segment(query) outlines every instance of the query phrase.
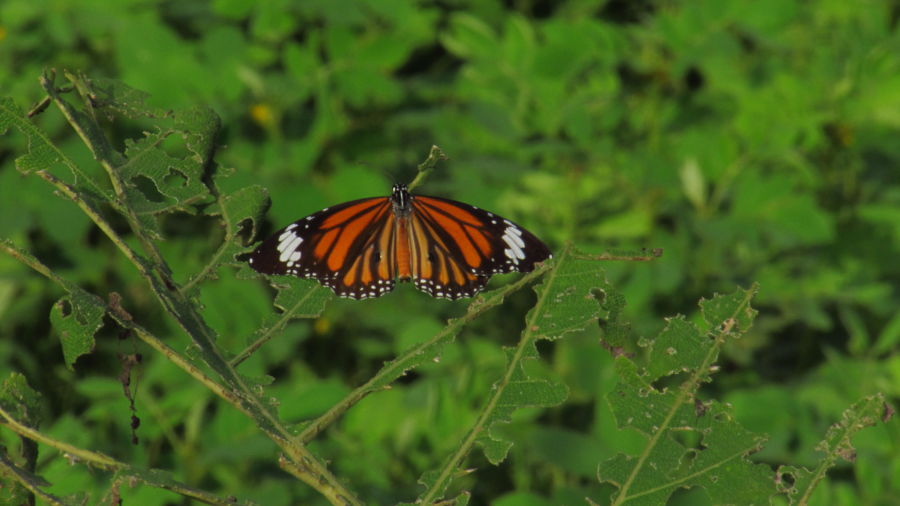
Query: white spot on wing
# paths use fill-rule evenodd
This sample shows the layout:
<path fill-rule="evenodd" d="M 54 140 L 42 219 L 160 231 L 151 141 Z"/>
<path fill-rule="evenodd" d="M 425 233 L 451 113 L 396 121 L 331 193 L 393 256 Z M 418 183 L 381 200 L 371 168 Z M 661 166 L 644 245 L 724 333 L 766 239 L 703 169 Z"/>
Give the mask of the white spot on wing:
<path fill-rule="evenodd" d="M 279 261 L 284 262 L 288 262 L 299 246 L 303 241 L 302 237 L 296 235 L 291 232 L 290 234 L 285 237 L 285 233 L 280 236 L 281 241 L 276 248 L 280 253 Z"/>

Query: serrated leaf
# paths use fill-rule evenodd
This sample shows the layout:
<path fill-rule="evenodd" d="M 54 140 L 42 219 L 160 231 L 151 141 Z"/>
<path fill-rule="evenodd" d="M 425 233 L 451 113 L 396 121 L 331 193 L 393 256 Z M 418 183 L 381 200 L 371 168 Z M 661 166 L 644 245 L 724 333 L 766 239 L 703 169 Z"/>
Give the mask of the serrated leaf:
<path fill-rule="evenodd" d="M 826 476 L 827 471 L 841 459 L 851 462 L 855 460 L 855 450 L 850 439 L 860 430 L 873 426 L 880 422 L 886 422 L 892 415 L 894 409 L 885 404 L 884 395 L 880 393 L 862 399 L 843 412 L 841 420 L 829 428 L 824 439 L 816 446 L 816 450 L 823 452 L 824 456 L 815 470 L 810 470 L 804 467 L 786 466 L 779 467 L 776 477 L 779 491 L 787 494 L 791 504 L 806 504 L 815 488 Z"/>
<path fill-rule="evenodd" d="M 567 333 L 581 330 L 595 322 L 603 311 L 594 293 L 606 285 L 603 270 L 597 261 L 576 259 L 570 247 L 557 259 L 541 285 L 536 287 L 537 303 L 527 314 L 525 327 L 518 346 L 506 349 L 507 367 L 504 376 L 493 385 L 493 393 L 479 417 L 463 441 L 462 448 L 448 459 L 440 470 L 426 473 L 418 480 L 428 488 L 418 501 L 427 502 L 441 497 L 452 480 L 455 471 L 473 443 L 480 444 L 488 460 L 496 465 L 505 458 L 513 442 L 493 430 L 498 423 L 509 423 L 515 410 L 525 407 L 546 407 L 560 404 L 567 398 L 568 390 L 564 384 L 555 380 L 530 375 L 525 367 L 526 361 L 540 358 L 534 343 L 539 339 L 555 340 Z"/>
<path fill-rule="evenodd" d="M 730 295 L 717 295 L 709 300 L 702 300 L 699 304 L 705 321 L 713 330 L 717 324 L 728 329 L 729 335 L 736 336 L 747 331 L 758 313 L 749 303 L 759 289 L 755 284 L 748 289 L 739 289 Z"/>
<path fill-rule="evenodd" d="M 205 279 L 214 277 L 219 265 L 236 262 L 235 256 L 245 250 L 241 242 L 241 238 L 245 224 L 249 224 L 248 238 L 256 235 L 258 223 L 269 204 L 268 193 L 265 188 L 255 185 L 248 187 L 242 188 L 232 193 L 219 197 L 216 205 L 207 210 L 206 214 L 221 217 L 225 227 L 225 236 L 221 245 L 207 264 L 185 284 L 184 291 L 188 291 Z"/>
<path fill-rule="evenodd" d="M 608 398 L 619 428 L 634 428 L 648 439 L 645 448 L 639 455 L 618 455 L 598 465 L 598 480 L 612 483 L 619 489 L 613 496 L 613 504 L 645 505 L 662 504 L 679 488 L 703 487 L 714 503 L 745 504 L 767 504 L 775 490 L 771 471 L 767 466 L 751 462 L 746 457 L 760 448 L 765 439 L 747 431 L 731 417 L 731 410 L 713 401 L 705 403 L 696 398 L 697 389 L 708 378 L 719 349 L 727 338 L 735 338 L 748 329 L 756 312 L 748 304 L 756 290 L 755 286 L 748 290 L 740 289 L 730 295 L 720 295 L 700 303 L 711 336 L 681 317 L 672 318 L 658 338 L 652 342 L 646 371 L 641 370 L 636 363 L 622 355 L 616 359 L 616 371 L 619 382 Z M 686 374 L 680 384 L 661 389 L 654 386 L 653 381 L 679 373 Z"/>
<path fill-rule="evenodd" d="M 107 190 L 102 188 L 79 166 L 52 143 L 44 131 L 29 120 L 11 98 L 0 98 L 0 134 L 6 133 L 11 126 L 27 137 L 28 152 L 16 159 L 16 166 L 19 171 L 26 173 L 41 170 L 47 170 L 62 178 L 56 169 L 61 165 L 68 168 L 72 176 L 64 179 L 90 196 L 101 196 L 111 200 L 111 195 Z"/>
<path fill-rule="evenodd" d="M 203 180 L 206 165 L 212 152 L 212 144 L 218 125 L 218 117 L 210 110 L 203 108 L 194 108 L 174 114 L 174 126 L 170 128 L 161 128 L 137 141 L 126 140 L 125 161 L 118 169 L 120 175 L 127 185 L 125 192 L 130 204 L 139 217 L 143 218 L 177 210 L 185 212 L 193 212 L 193 206 L 208 201 L 211 197 L 209 190 Z M 172 155 L 160 146 L 172 135 L 182 135 L 188 152 L 182 156 Z M 158 230 L 154 220 L 144 219 L 145 224 Z"/>
<path fill-rule="evenodd" d="M 273 304 L 282 312 L 270 315 L 265 321 L 260 332 L 264 331 L 269 332 L 276 331 L 285 325 L 290 319 L 318 317 L 324 309 L 325 305 L 333 296 L 333 292 L 328 288 L 323 286 L 314 280 L 296 278 L 288 276 L 280 276 L 270 278 L 270 284 L 278 291 Z"/>
<path fill-rule="evenodd" d="M 568 394 L 568 389 L 564 384 L 546 379 L 530 377 L 523 368 L 525 361 L 539 358 L 535 343 L 539 339 L 555 340 L 570 332 L 581 330 L 595 322 L 601 313 L 601 305 L 593 293 L 605 285 L 604 272 L 597 261 L 573 259 L 570 252 L 565 252 L 557 262 L 556 266 L 535 289 L 538 296 L 537 304 L 526 315 L 526 327 L 518 348 L 507 349 L 508 367 L 506 376 L 493 385 L 496 393 L 488 410 L 490 415 L 486 420 L 477 440 L 482 446 L 489 461 L 496 465 L 504 459 L 512 443 L 491 431 L 495 423 L 508 423 L 515 409 L 526 407 L 550 407 L 564 402 Z"/>
<path fill-rule="evenodd" d="M 147 106 L 145 102 L 147 94 L 112 80 L 89 80 L 78 76 L 66 75 L 82 95 L 83 101 L 79 109 L 65 101 L 50 83 L 44 82 L 44 86 L 70 121 L 83 135 L 84 140 L 97 159 L 113 167 L 123 182 L 125 198 L 142 224 L 154 237 L 159 238 L 159 228 L 155 218 L 160 214 L 173 211 L 193 213 L 195 205 L 210 202 L 212 196 L 202 177 L 212 156 L 216 132 L 219 127 L 219 117 L 211 110 L 202 106 L 175 112 L 166 112 Z M 104 135 L 95 117 L 95 110 L 119 113 L 128 116 L 149 118 L 154 124 L 154 129 L 138 140 L 126 139 L 124 153 L 120 153 L 113 148 Z M 180 136 L 184 142 L 183 153 L 168 146 L 173 136 Z"/>
<path fill-rule="evenodd" d="M 105 313 L 105 305 L 97 298 L 79 290 L 74 290 L 54 304 L 50 316 L 50 321 L 60 336 L 64 358 L 67 368 L 72 370 L 75 362 L 80 356 L 90 353 L 94 347 L 94 335 L 102 325 L 102 319 Z"/>
<path fill-rule="evenodd" d="M 37 454 L 36 442 L 21 437 L 17 450 L 0 446 L 0 504 L 27 504 L 30 492 L 20 483 L 28 483 L 32 486 L 48 486 L 45 480 L 33 474 L 33 467 Z M 23 374 L 12 372 L 0 385 L 0 407 L 6 414 L 22 424 L 32 428 L 37 428 L 41 420 L 41 395 L 29 386 Z"/>
<path fill-rule="evenodd" d="M 127 117 L 133 118 L 144 117 L 160 117 L 165 115 L 166 111 L 149 106 L 146 102 L 151 95 L 144 91 L 133 88 L 116 79 L 102 78 L 93 78 L 89 80 L 90 90 L 95 96 L 96 102 L 104 108 L 109 108 Z"/>
<path fill-rule="evenodd" d="M 694 324 L 685 320 L 682 315 L 668 320 L 666 327 L 652 343 L 647 369 L 652 380 L 680 372 L 694 370 L 701 366 L 710 348 L 714 345 L 714 341 L 704 336 Z"/>
<path fill-rule="evenodd" d="M 77 358 L 92 351 L 94 346 L 94 335 L 102 325 L 102 320 L 106 310 L 106 304 L 96 296 L 85 291 L 78 286 L 59 277 L 45 266 L 32 255 L 16 247 L 9 240 L 0 240 L 3 247 L 36 269 L 53 279 L 67 291 L 68 295 L 61 298 L 51 309 L 50 318 L 51 323 L 60 336 L 66 366 L 71 370 Z"/>

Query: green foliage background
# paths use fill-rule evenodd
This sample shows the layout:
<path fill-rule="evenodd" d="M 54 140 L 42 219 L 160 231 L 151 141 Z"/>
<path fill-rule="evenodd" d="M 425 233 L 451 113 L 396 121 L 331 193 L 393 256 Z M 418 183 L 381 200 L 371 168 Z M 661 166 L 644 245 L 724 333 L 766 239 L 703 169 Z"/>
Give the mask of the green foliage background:
<path fill-rule="evenodd" d="M 651 263 L 606 263 L 607 278 L 624 294 L 633 340 L 656 335 L 675 313 L 699 321 L 698 298 L 759 282 L 758 316 L 748 335 L 727 345 L 718 372 L 702 394 L 730 402 L 741 425 L 769 437 L 756 462 L 813 466 L 818 457 L 813 447 L 850 404 L 877 391 L 895 399 L 900 391 L 900 141 L 900 5 L 891 1 L 786 0 L 433 2 L 395 0 L 312 2 L 219 0 L 174 2 L 6 0 L 0 4 L 0 92 L 25 108 L 43 98 L 37 79 L 44 67 L 76 69 L 91 77 L 110 76 L 151 94 L 150 103 L 169 110 L 208 105 L 223 118 L 216 161 L 234 173 L 219 182 L 226 192 L 256 183 L 268 188 L 272 203 L 263 234 L 325 206 L 354 198 L 386 194 L 392 182 L 409 180 L 433 143 L 450 155 L 420 190 L 486 207 L 523 224 L 555 249 L 572 240 L 583 250 L 664 248 L 665 256 Z M 50 407 L 41 427 L 61 439 L 151 467 L 171 469 L 182 481 L 272 506 L 313 500 L 312 491 L 257 459 L 276 451 L 241 415 L 220 405 L 206 390 L 145 349 L 136 399 L 141 445 L 130 445 L 130 412 L 119 381 L 116 353 L 130 353 L 134 345 L 102 330 L 95 350 L 68 371 L 47 314 L 62 292 L 7 256 L 0 256 L 0 372 L 21 371 Z M 514 344 L 533 295 L 522 291 L 470 327 L 434 362 L 357 405 L 312 448 L 374 504 L 415 498 L 415 480 L 455 448 L 505 364 L 502 346 Z M 580 504 L 586 495 L 600 501 L 614 489 L 596 481 L 597 463 L 638 445 L 636 432 L 617 429 L 605 397 L 616 385 L 612 357 L 598 343 L 600 327 L 539 346 L 547 373 L 568 386 L 569 400 L 557 408 L 519 411 L 504 430 L 515 443 L 507 462 L 491 467 L 477 451 L 470 459 L 474 504 Z M 466 304 L 432 299 L 403 284 L 391 295 L 367 303 L 334 299 L 318 319 L 298 321 L 241 367 L 246 376 L 272 375 L 282 418 L 297 423 L 319 414 L 408 346 L 435 333 Z M 135 316 L 181 351 L 188 342 L 157 308 L 140 277 L 69 201 L 51 196 L 45 182 L 14 170 L 14 159 L 27 150 L 24 136 L 0 136 L 0 232 L 68 278 L 98 294 L 122 292 Z M 817 490 L 813 504 L 892 504 L 900 494 L 900 430 L 896 421 L 859 433 L 855 463 L 842 463 Z M 229 350 L 239 351 L 271 310 L 270 289 L 225 267 L 201 292 L 206 316 Z M 176 215 L 164 221 L 162 250 L 180 279 L 199 271 L 221 240 L 221 229 L 207 218 Z M 102 490 L 108 478 L 55 458 L 39 471 L 59 493 Z M 70 156 L 88 167 L 92 157 L 55 110 L 41 116 L 41 125 Z M 165 504 L 176 496 L 147 487 L 124 488 L 121 494 L 140 504 Z M 109 129 L 117 141 L 140 133 L 140 122 Z M 675 497 L 685 505 L 709 499 L 698 488 Z"/>

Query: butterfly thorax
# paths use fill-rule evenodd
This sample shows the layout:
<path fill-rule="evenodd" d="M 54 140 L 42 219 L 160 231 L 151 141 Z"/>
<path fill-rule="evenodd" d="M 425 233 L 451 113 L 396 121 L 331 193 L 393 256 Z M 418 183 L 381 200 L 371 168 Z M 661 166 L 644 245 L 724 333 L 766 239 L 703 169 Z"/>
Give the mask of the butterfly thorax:
<path fill-rule="evenodd" d="M 395 184 L 392 189 L 392 193 L 390 198 L 395 216 L 400 218 L 408 216 L 411 211 L 411 207 L 410 203 L 412 199 L 405 184 Z"/>

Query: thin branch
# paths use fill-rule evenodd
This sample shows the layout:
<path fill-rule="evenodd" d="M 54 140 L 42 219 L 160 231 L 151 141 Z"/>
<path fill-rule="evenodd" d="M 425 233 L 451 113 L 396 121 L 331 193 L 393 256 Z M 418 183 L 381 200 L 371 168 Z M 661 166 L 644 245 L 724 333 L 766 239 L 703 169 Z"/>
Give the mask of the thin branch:
<path fill-rule="evenodd" d="M 720 325 L 714 337 L 715 346 L 710 346 L 701 364 L 693 371 L 688 379 L 681 385 L 669 411 L 658 428 L 651 436 L 641 453 L 636 460 L 630 474 L 620 487 L 615 499 L 612 504 L 617 505 L 622 504 L 636 496 L 629 496 L 628 492 L 658 442 L 665 434 L 677 412 L 693 395 L 699 388 L 704 379 L 710 374 L 711 368 L 727 336 L 732 329 L 740 312 L 746 308 L 755 290 L 747 290 L 747 294 L 742 304 L 738 305 L 733 314 Z"/>
<path fill-rule="evenodd" d="M 60 182 L 57 187 L 82 207 L 97 224 L 126 254 L 145 278 L 166 311 L 200 349 L 203 359 L 221 378 L 223 382 L 234 390 L 229 401 L 255 421 L 258 427 L 290 457 L 308 471 L 301 479 L 335 504 L 359 504 L 350 492 L 327 470 L 326 466 L 295 440 L 292 433 L 280 423 L 271 406 L 260 398 L 226 360 L 217 346 L 215 334 L 198 312 L 195 303 L 182 293 L 171 275 L 171 271 L 153 241 L 145 232 L 125 193 L 125 185 L 111 157 L 114 152 L 102 135 L 92 136 L 84 129 L 83 118 L 59 94 L 49 75 L 43 75 L 41 81 L 42 86 L 106 171 L 112 183 L 118 205 L 136 237 L 150 257 L 149 265 L 140 259 L 111 228 L 103 217 L 80 198 L 75 190 Z M 86 85 L 79 77 L 66 74 L 76 87 Z"/>
<path fill-rule="evenodd" d="M 45 170 L 36 171 L 37 175 L 57 188 L 61 194 L 67 197 L 79 206 L 104 233 L 135 266 L 145 279 L 154 280 L 153 276 L 148 267 L 146 261 L 142 258 L 125 242 L 123 238 L 114 231 L 107 221 L 97 209 L 90 203 L 73 187 L 57 178 L 49 172 Z"/>
<path fill-rule="evenodd" d="M 447 155 L 436 145 L 433 145 L 426 160 L 418 165 L 418 171 L 416 176 L 412 182 L 408 184 L 408 190 L 411 191 L 423 183 L 428 176 L 433 170 L 439 161 L 448 159 Z"/>
<path fill-rule="evenodd" d="M 57 449 L 71 459 L 84 462 L 107 470 L 120 472 L 155 487 L 166 489 L 186 497 L 198 500 L 208 504 L 233 505 L 234 501 L 222 498 L 208 492 L 191 487 L 167 477 L 163 479 L 153 478 L 153 470 L 141 470 L 101 453 L 80 448 L 65 442 L 54 439 L 36 430 L 21 423 L 0 407 L 0 417 L 4 422 L 4 426 L 24 437 Z"/>
<path fill-rule="evenodd" d="M 388 363 L 363 385 L 355 389 L 330 409 L 307 426 L 296 438 L 305 444 L 334 422 L 347 410 L 372 392 L 383 389 L 391 382 L 403 375 L 417 359 L 429 350 L 441 345 L 444 340 L 452 339 L 462 327 L 488 310 L 501 304 L 505 297 L 529 283 L 550 269 L 551 263 L 545 262 L 515 282 L 477 298 L 469 305 L 466 314 L 461 317 L 450 320 L 445 327 L 431 338 L 415 346 Z"/>
<path fill-rule="evenodd" d="M 41 486 L 47 486 L 47 483 L 39 477 L 26 470 L 21 468 L 9 459 L 4 448 L 0 447 L 0 475 L 4 475 L 13 478 L 22 486 L 28 490 L 33 494 L 49 504 L 62 506 L 66 503 L 60 498 L 43 490 Z M 34 500 L 33 496 L 30 500 Z"/>
<path fill-rule="evenodd" d="M 490 397 L 473 425 L 455 452 L 446 462 L 432 485 L 420 499 L 421 504 L 432 504 L 458 469 L 462 461 L 471 450 L 477 439 L 487 427 L 487 422 L 494 414 L 496 406 L 512 379 L 514 373 L 519 367 L 527 348 L 535 338 L 534 332 L 539 328 L 536 324 L 538 319 L 543 318 L 543 307 L 550 290 L 543 290 L 543 296 L 539 297 L 534 307 L 528 314 L 530 318 L 526 323 L 525 327 L 514 353 L 510 356 L 505 373 L 499 382 L 495 384 Z M 556 278 L 560 266 L 565 257 L 570 255 L 571 246 L 567 246 L 551 269 L 545 282 L 545 286 L 551 286 Z"/>
<path fill-rule="evenodd" d="M 663 248 L 657 248 L 649 249 L 643 248 L 640 252 L 611 250 L 600 254 L 574 254 L 573 258 L 586 260 L 609 261 L 652 261 L 663 256 Z"/>
<path fill-rule="evenodd" d="M 298 302 L 291 308 L 284 311 L 279 319 L 265 330 L 258 338 L 230 360 L 230 366 L 236 367 L 248 358 L 273 337 L 292 319 L 297 318 L 296 309 L 303 306 L 309 299 L 315 295 L 318 289 L 314 287 L 305 293 Z"/>

